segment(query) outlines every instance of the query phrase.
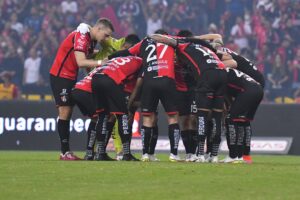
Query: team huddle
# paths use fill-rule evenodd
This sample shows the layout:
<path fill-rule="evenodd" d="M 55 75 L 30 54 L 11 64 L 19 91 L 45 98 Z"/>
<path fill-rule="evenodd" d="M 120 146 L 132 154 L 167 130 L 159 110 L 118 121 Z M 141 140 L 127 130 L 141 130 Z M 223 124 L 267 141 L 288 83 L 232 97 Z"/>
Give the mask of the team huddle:
<path fill-rule="evenodd" d="M 155 147 L 158 139 L 157 114 L 157 108 L 160 101 L 165 111 L 168 119 L 168 133 L 170 144 L 170 153 L 169 160 L 175 162 L 181 161 L 192 162 L 198 162 L 251 163 L 250 148 L 252 131 L 250 123 L 263 97 L 264 78 L 251 61 L 244 57 L 224 47 L 222 36 L 218 34 L 210 34 L 195 36 L 188 30 L 179 31 L 176 36 L 169 35 L 163 30 L 159 30 L 141 40 L 134 33 L 120 40 L 111 39 L 111 35 L 114 30 L 113 26 L 108 19 L 100 18 L 93 27 L 86 24 L 80 24 L 77 29 L 68 35 L 59 48 L 56 58 L 50 72 L 50 78 L 51 86 L 59 113 L 58 128 L 61 144 L 60 160 L 80 160 L 70 151 L 69 142 L 69 122 L 74 104 L 78 106 L 83 115 L 90 117 L 91 121 L 88 131 L 85 160 L 111 161 L 115 160 L 106 153 L 106 148 L 113 131 L 114 126 L 117 126 L 122 145 L 123 156 L 118 159 L 129 161 L 139 161 L 131 153 L 130 146 L 132 134 L 133 115 L 139 108 L 143 117 L 141 127 L 142 143 L 143 147 L 141 161 L 159 161 L 155 156 Z M 223 130 L 225 133 L 230 154 L 223 160 L 218 159 L 219 147 Z M 184 160 L 178 156 L 178 145 L 181 137 L 187 154 Z M 85 68 L 90 72 L 87 76 L 77 82 L 78 68 Z M 96 51 L 98 41 L 103 48 Z"/>

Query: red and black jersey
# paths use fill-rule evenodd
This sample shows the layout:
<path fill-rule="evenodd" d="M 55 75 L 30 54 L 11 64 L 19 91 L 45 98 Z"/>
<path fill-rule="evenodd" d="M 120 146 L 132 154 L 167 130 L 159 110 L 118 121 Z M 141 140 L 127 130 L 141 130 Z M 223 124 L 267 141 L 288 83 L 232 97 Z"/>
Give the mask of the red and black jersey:
<path fill-rule="evenodd" d="M 142 59 L 138 57 L 134 56 L 129 56 L 125 57 L 119 57 L 111 59 L 111 60 L 104 65 L 100 67 L 96 74 L 101 73 L 99 74 L 104 74 L 108 76 L 112 79 L 113 79 L 116 84 L 123 84 L 133 79 L 136 79 L 139 75 L 142 64 Z"/>
<path fill-rule="evenodd" d="M 74 88 L 82 90 L 87 92 L 92 93 L 92 91 L 91 84 L 93 75 L 97 73 L 100 69 L 101 65 L 100 67 L 98 67 L 93 70 L 86 76 L 81 80 L 76 83 L 74 87 Z"/>
<path fill-rule="evenodd" d="M 132 93 L 135 87 L 137 81 L 137 77 L 133 78 L 125 83 L 124 86 L 124 91 L 128 93 Z"/>
<path fill-rule="evenodd" d="M 211 69 L 224 69 L 225 65 L 221 62 L 217 55 L 211 50 L 210 49 L 199 44 L 191 43 L 188 42 L 184 43 L 179 43 L 177 47 L 177 52 L 179 60 L 188 66 L 191 66 L 194 72 L 195 73 L 199 76 L 205 71 Z"/>
<path fill-rule="evenodd" d="M 253 87 L 253 85 L 257 86 L 261 85 L 260 84 L 248 75 L 238 70 L 230 68 L 226 68 L 227 76 L 227 90 L 228 94 L 234 97 L 238 95 L 239 93 L 244 92 L 250 87 Z"/>
<path fill-rule="evenodd" d="M 54 76 L 60 77 L 68 79 L 75 80 L 77 79 L 78 71 L 79 68 L 77 63 L 75 57 L 74 51 L 79 51 L 84 52 L 87 57 L 92 53 L 96 44 L 96 41 L 92 41 L 91 37 L 89 33 L 83 34 L 79 32 L 73 31 L 75 32 L 70 33 L 66 38 L 61 44 L 59 48 L 53 64 L 50 70 L 50 74 Z"/>
<path fill-rule="evenodd" d="M 143 64 L 144 78 L 168 77 L 172 79 L 176 78 L 175 77 L 174 68 L 174 48 L 171 47 L 167 45 L 161 43 L 157 43 L 153 40 L 150 38 L 146 38 L 140 42 L 132 47 L 128 49 L 129 53 L 132 55 L 138 56 L 142 58 L 143 60 Z"/>
<path fill-rule="evenodd" d="M 229 53 L 232 57 L 237 63 L 237 67 L 236 69 L 248 75 L 261 84 L 262 88 L 263 86 L 264 88 L 265 82 L 263 75 L 251 61 L 244 57 L 231 50 L 227 48 L 222 48 L 222 51 L 225 52 Z"/>
<path fill-rule="evenodd" d="M 188 68 L 183 66 L 184 65 L 175 64 L 175 79 L 176 89 L 177 91 L 181 91 L 185 92 L 189 90 L 191 87 L 195 86 L 195 81 L 194 77 L 191 76 L 191 72 L 188 71 Z"/>

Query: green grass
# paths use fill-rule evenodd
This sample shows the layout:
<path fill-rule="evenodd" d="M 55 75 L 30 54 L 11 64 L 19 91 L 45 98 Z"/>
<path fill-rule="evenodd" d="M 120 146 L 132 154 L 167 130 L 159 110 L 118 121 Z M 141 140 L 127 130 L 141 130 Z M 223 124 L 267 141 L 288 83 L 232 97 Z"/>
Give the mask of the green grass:
<path fill-rule="evenodd" d="M 195 199 L 217 199 L 221 200 L 248 199 L 300 199 L 300 157 L 292 156 L 254 156 L 254 164 L 250 165 L 242 164 L 211 164 L 189 163 L 173 163 L 167 162 L 167 154 L 159 154 L 160 162 L 154 163 L 132 162 L 89 162 L 85 161 L 73 162 L 58 161 L 58 152 L 52 152 L 0 151 L 0 200 L 44 200 L 48 199 L 59 200 L 73 200 L 82 199 L 86 200 L 113 199 L 136 199 L 140 200 L 153 199 L 157 200 L 174 199 L 190 200 Z"/>

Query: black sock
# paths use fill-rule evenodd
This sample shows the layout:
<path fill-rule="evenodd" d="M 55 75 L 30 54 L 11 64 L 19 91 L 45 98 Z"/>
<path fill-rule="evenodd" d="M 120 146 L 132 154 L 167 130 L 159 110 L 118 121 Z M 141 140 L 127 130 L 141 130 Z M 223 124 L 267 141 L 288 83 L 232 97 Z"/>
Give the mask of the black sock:
<path fill-rule="evenodd" d="M 206 154 L 208 154 L 212 152 L 212 145 L 213 147 L 212 138 L 213 138 L 216 131 L 215 132 L 215 128 L 214 125 L 213 120 L 209 120 L 207 123 L 207 127 L 206 142 L 207 149 L 206 150 Z"/>
<path fill-rule="evenodd" d="M 106 126 L 107 132 L 107 133 L 105 141 L 105 149 L 107 147 L 109 140 L 112 134 L 113 128 L 115 124 L 115 122 L 107 122 L 107 128 Z"/>
<path fill-rule="evenodd" d="M 154 128 L 150 127 L 142 126 L 141 129 L 142 142 L 143 150 L 142 149 L 143 153 L 144 154 L 149 153 L 150 145 L 151 136 L 152 130 Z"/>
<path fill-rule="evenodd" d="M 187 155 L 190 151 L 190 135 L 191 135 L 189 130 L 185 130 L 181 131 L 181 136 L 185 149 Z"/>
<path fill-rule="evenodd" d="M 87 135 L 87 142 L 86 149 L 89 150 L 94 150 L 94 146 L 96 138 L 96 122 L 92 121 L 91 121 L 88 128 Z"/>
<path fill-rule="evenodd" d="M 57 127 L 60 139 L 61 145 L 61 151 L 64 155 L 67 151 L 70 151 L 69 143 L 70 131 L 70 120 L 65 120 L 59 119 L 57 125 Z"/>
<path fill-rule="evenodd" d="M 101 154 L 105 153 L 105 143 L 106 133 L 107 132 L 103 131 L 103 127 L 106 131 L 106 125 L 108 117 L 109 116 L 104 114 L 106 113 L 100 113 L 98 117 L 97 123 L 96 126 L 96 135 L 97 143 L 96 148 L 97 154 Z"/>
<path fill-rule="evenodd" d="M 117 115 L 118 124 L 118 128 L 122 143 L 123 147 L 123 152 L 124 154 L 128 154 L 132 151 L 130 151 L 130 146 L 132 134 L 132 130 L 131 130 L 129 125 L 128 123 L 129 117 L 128 119 L 128 114 L 124 114 L 120 115 Z"/>
<path fill-rule="evenodd" d="M 228 144 L 229 152 L 229 156 L 232 158 L 236 158 L 237 156 L 237 144 L 236 146 L 237 138 L 237 133 L 238 129 L 236 124 L 231 120 L 228 120 L 228 132 L 229 146 Z"/>
<path fill-rule="evenodd" d="M 198 113 L 198 134 L 199 140 L 197 154 L 200 155 L 204 155 L 204 151 L 205 141 L 208 129 L 208 111 L 204 111 L 200 110 Z"/>
<path fill-rule="evenodd" d="M 170 124 L 168 127 L 168 133 L 170 142 L 171 152 L 172 154 L 177 155 L 178 153 L 178 146 L 180 138 L 180 131 L 178 123 L 174 124 Z"/>
<path fill-rule="evenodd" d="M 244 150 L 243 155 L 250 155 L 251 148 L 251 144 L 252 130 L 250 123 L 251 122 L 246 122 L 245 125 L 244 130 L 245 134 L 244 141 Z"/>
<path fill-rule="evenodd" d="M 222 124 L 222 112 L 214 112 L 213 110 L 212 117 L 212 123 L 213 129 L 212 127 L 213 132 L 211 140 L 212 144 L 211 149 L 211 156 L 217 156 L 219 151 L 219 148 L 221 140 Z"/>
<path fill-rule="evenodd" d="M 158 137 L 158 133 L 159 135 L 158 130 L 158 126 L 154 126 L 156 127 L 153 127 L 151 136 L 150 141 L 149 154 L 152 155 L 155 153 L 155 148 L 157 143 Z"/>
<path fill-rule="evenodd" d="M 236 122 L 238 130 L 237 133 L 237 153 L 238 158 L 241 158 L 243 156 L 244 146 L 244 134 L 245 136 L 244 128 L 244 124 L 242 122 L 238 122 L 237 124 Z"/>
<path fill-rule="evenodd" d="M 196 154 L 196 150 L 199 142 L 198 133 L 198 131 L 196 130 L 190 130 L 191 140 L 191 144 L 190 153 L 195 154 Z"/>

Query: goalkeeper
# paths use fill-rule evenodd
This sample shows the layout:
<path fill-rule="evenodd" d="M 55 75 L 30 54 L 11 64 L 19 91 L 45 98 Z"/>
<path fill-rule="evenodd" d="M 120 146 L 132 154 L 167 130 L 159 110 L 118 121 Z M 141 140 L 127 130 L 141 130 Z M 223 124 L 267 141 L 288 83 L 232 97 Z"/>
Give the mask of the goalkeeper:
<path fill-rule="evenodd" d="M 99 60 L 99 59 L 103 60 L 116 51 L 121 50 L 123 50 L 131 47 L 135 44 L 139 42 L 140 40 L 138 36 L 134 34 L 130 34 L 124 38 L 116 39 L 111 37 L 107 40 L 104 41 L 100 43 L 101 47 L 98 53 L 97 52 L 94 58 L 94 59 Z M 108 120 L 107 125 L 108 136 L 107 139 L 106 144 L 107 146 L 111 134 L 113 139 L 116 153 L 116 159 L 121 161 L 123 152 L 121 139 L 119 134 L 118 131 L 118 125 L 115 119 L 115 115 L 111 115 Z M 91 140 L 86 144 L 95 144 L 95 138 L 96 137 L 87 137 Z M 87 149 L 89 148 L 91 147 L 87 147 Z"/>

